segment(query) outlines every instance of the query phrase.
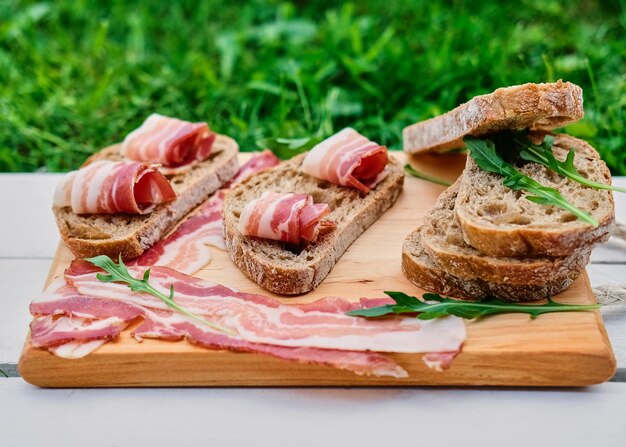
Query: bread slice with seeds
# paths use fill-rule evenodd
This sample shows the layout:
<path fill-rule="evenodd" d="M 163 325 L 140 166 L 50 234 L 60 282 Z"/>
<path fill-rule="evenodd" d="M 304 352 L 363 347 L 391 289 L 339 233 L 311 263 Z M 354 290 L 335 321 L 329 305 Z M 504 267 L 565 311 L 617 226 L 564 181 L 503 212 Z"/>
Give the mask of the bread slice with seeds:
<path fill-rule="evenodd" d="M 302 154 L 273 168 L 253 176 L 237 187 L 227 195 L 224 206 L 224 233 L 227 250 L 234 263 L 251 279 L 271 292 L 284 295 L 296 295 L 311 291 L 319 285 L 350 245 L 388 209 L 392 206 L 401 192 L 404 178 L 403 167 L 393 157 L 389 157 L 388 174 L 366 195 L 353 188 L 338 186 L 302 173 L 300 167 L 305 154 Z M 279 193 L 293 192 L 312 195 L 315 203 L 327 203 L 332 211 L 326 218 L 335 222 L 336 229 L 319 236 L 316 242 L 296 247 L 281 242 L 254 237 L 243 236 L 238 227 L 240 213 L 245 205 L 267 190 Z"/>
<path fill-rule="evenodd" d="M 234 139 L 218 134 L 209 159 L 195 165 L 187 172 L 168 177 L 177 197 L 171 202 L 159 205 L 151 213 L 143 215 L 121 214 L 106 214 L 78 215 L 72 212 L 70 207 L 52 207 L 62 239 L 74 254 L 80 258 L 90 257 L 104 254 L 116 259 L 121 254 L 124 259 L 130 259 L 138 256 L 155 243 L 167 235 L 186 215 L 234 176 L 238 169 L 238 146 Z M 121 160 L 117 145 L 103 150 L 88 160 L 107 159 L 117 161 Z"/>
<path fill-rule="evenodd" d="M 467 157 L 466 167 L 462 175 L 455 207 L 457 217 L 462 229 L 465 241 L 482 253 L 493 256 L 569 256 L 582 247 L 607 240 L 614 224 L 614 205 L 612 191 L 597 190 L 584 186 L 537 163 L 519 163 L 515 166 L 523 173 L 545 186 L 557 189 L 566 200 L 578 208 L 591 214 L 600 224 L 595 228 L 561 208 L 534 203 L 526 199 L 527 192 L 513 190 L 503 185 L 501 176 L 481 170 L 472 157 Z M 570 149 L 575 149 L 574 166 L 584 177 L 600 183 L 611 184 L 611 173 L 596 151 L 588 143 L 567 135 L 561 134 L 556 136 L 552 151 L 559 160 L 564 160 Z"/>
<path fill-rule="evenodd" d="M 468 135 L 481 136 L 507 129 L 527 128 L 547 131 L 558 128 L 579 120 L 584 117 L 582 90 L 577 85 L 559 80 L 554 83 L 546 83 L 538 84 L 530 83 L 498 89 L 489 94 L 477 96 L 447 113 L 437 117 L 420 122 L 404 128 L 403 133 L 404 150 L 410 154 L 432 151 L 440 152 L 464 147 L 463 138 Z"/>

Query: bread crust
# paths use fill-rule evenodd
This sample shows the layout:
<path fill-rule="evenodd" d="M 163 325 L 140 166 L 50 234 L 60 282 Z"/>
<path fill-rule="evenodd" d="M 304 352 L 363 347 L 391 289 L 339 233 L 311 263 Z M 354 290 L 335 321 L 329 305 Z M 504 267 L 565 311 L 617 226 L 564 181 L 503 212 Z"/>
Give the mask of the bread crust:
<path fill-rule="evenodd" d="M 421 238 L 421 228 L 418 228 L 404 240 L 402 255 L 402 270 L 407 279 L 417 286 L 427 291 L 466 300 L 477 300 L 489 297 L 496 297 L 502 300 L 513 302 L 519 302 L 534 301 L 555 295 L 569 287 L 579 274 L 579 271 L 572 271 L 560 276 L 554 276 L 542 284 L 524 285 L 487 281 L 479 278 L 469 279 L 462 279 L 450 274 L 438 266 L 430 257 L 423 246 Z"/>
<path fill-rule="evenodd" d="M 582 119 L 584 115 L 582 89 L 577 85 L 559 80 L 554 83 L 528 84 L 500 88 L 489 94 L 477 96 L 447 113 L 412 125 L 403 129 L 403 140 L 404 150 L 411 154 L 432 151 L 440 152 L 463 147 L 463 137 L 468 135 L 481 136 L 506 129 L 525 128 L 536 130 L 551 130 Z"/>
<path fill-rule="evenodd" d="M 479 218 L 472 210 L 472 204 L 475 200 L 474 194 L 484 180 L 499 177 L 495 174 L 487 173 L 477 168 L 474 160 L 468 156 L 460 186 L 455 208 L 457 217 L 467 243 L 486 255 L 503 257 L 510 256 L 570 256 L 582 247 L 606 241 L 609 237 L 615 222 L 613 195 L 611 191 L 598 191 L 587 188 L 567 178 L 558 180 L 570 188 L 583 189 L 594 196 L 596 201 L 606 205 L 595 210 L 588 209 L 599 222 L 599 226 L 594 228 L 590 225 L 579 220 L 573 220 L 566 222 L 557 222 L 551 225 L 541 225 L 531 222 L 525 225 L 507 225 L 491 222 L 484 218 Z M 595 181 L 611 184 L 610 171 L 593 147 L 584 141 L 564 134 L 558 134 L 554 146 L 559 147 L 566 151 L 573 147 L 576 152 L 575 165 L 580 168 L 578 157 L 588 158 L 593 166 Z M 544 205 L 533 204 L 522 198 L 524 205 L 529 209 L 546 209 Z M 564 194 L 565 186 L 558 189 Z M 561 211 L 555 209 L 555 215 Z M 478 176 L 474 172 L 481 172 Z"/>
<path fill-rule="evenodd" d="M 521 286 L 539 286 L 556 278 L 566 277 L 572 271 L 580 272 L 589 261 L 592 246 L 586 245 L 581 247 L 569 256 L 522 258 L 487 256 L 464 242 L 462 232 L 455 214 L 455 202 L 459 190 L 460 178 L 440 196 L 434 208 L 425 219 L 421 229 L 421 242 L 430 257 L 441 269 L 459 279 L 472 280 L 478 279 L 489 282 Z"/>
<path fill-rule="evenodd" d="M 172 185 L 177 194 L 177 198 L 171 202 L 157 206 L 151 213 L 144 215 L 115 214 L 111 215 L 77 215 L 68 207 L 60 208 L 53 205 L 53 211 L 62 239 L 76 257 L 83 258 L 101 255 L 107 255 L 115 259 L 120 255 L 125 259 L 131 259 L 138 256 L 155 243 L 163 238 L 193 209 L 232 178 L 238 170 L 238 145 L 232 138 L 219 134 L 214 144 L 212 155 L 209 159 L 194 166 L 190 171 L 169 177 Z M 112 146 L 90 157 L 86 163 L 99 159 L 120 160 L 117 146 Z"/>
<path fill-rule="evenodd" d="M 297 295 L 311 291 L 319 285 L 350 245 L 394 203 L 401 192 L 404 178 L 402 165 L 390 156 L 387 176 L 366 195 L 353 188 L 341 187 L 302 173 L 300 167 L 305 154 L 302 154 L 273 168 L 253 176 L 228 193 L 224 207 L 224 229 L 226 246 L 231 259 L 248 277 L 271 292 L 283 295 Z M 238 228 L 238 216 L 245 204 L 266 190 L 282 193 L 293 192 L 312 195 L 316 203 L 327 203 L 332 210 L 327 219 L 332 220 L 337 224 L 335 229 L 319 237 L 316 243 L 296 248 L 287 246 L 280 242 L 259 238 L 243 236 Z"/>

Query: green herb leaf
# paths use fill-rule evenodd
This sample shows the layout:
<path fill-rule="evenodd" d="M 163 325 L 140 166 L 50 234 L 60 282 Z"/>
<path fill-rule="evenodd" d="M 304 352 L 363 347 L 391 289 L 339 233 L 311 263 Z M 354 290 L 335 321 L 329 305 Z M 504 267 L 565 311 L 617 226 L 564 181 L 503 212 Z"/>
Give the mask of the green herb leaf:
<path fill-rule="evenodd" d="M 423 295 L 423 301 L 400 292 L 384 292 L 397 303 L 365 309 L 352 310 L 345 314 L 353 316 L 374 317 L 407 313 L 412 314 L 417 314 L 416 317 L 423 320 L 435 319 L 451 315 L 466 319 L 475 319 L 490 315 L 506 313 L 527 313 L 533 319 L 542 314 L 557 312 L 587 311 L 599 309 L 600 304 L 586 305 L 575 305 L 558 303 L 549 298 L 547 303 L 541 304 L 520 304 L 507 302 L 494 298 L 489 298 L 479 301 L 464 301 L 443 297 L 437 294 L 427 293 Z"/>
<path fill-rule="evenodd" d="M 575 150 L 571 149 L 568 154 L 565 161 L 561 161 L 556 158 L 552 150 L 552 146 L 554 138 L 547 135 L 541 145 L 536 145 L 527 140 L 527 145 L 520 150 L 519 154 L 522 159 L 541 164 L 562 176 L 567 177 L 585 186 L 599 190 L 611 190 L 626 193 L 626 189 L 592 181 L 581 175 L 574 166 Z"/>
<path fill-rule="evenodd" d="M 405 164 L 404 167 L 405 171 L 411 175 L 420 179 L 428 181 L 445 186 L 449 186 L 452 184 L 449 181 L 432 176 L 428 175 L 429 174 L 422 173 L 416 170 L 409 164 Z"/>
<path fill-rule="evenodd" d="M 257 141 L 256 144 L 262 149 L 269 149 L 278 157 L 284 160 L 289 159 L 296 155 L 304 152 L 310 149 L 323 140 L 317 137 L 310 137 L 308 138 L 289 139 L 285 138 L 264 138 Z"/>
<path fill-rule="evenodd" d="M 579 219 L 596 227 L 599 225 L 596 219 L 589 214 L 573 205 L 564 198 L 556 189 L 544 186 L 533 179 L 523 174 L 499 155 L 493 142 L 489 140 L 483 140 L 472 137 L 466 137 L 464 141 L 470 151 L 470 155 L 474 158 L 479 167 L 486 171 L 498 174 L 503 176 L 503 185 L 513 190 L 522 190 L 534 195 L 527 195 L 526 200 L 543 205 L 553 205 L 570 212 Z"/>
<path fill-rule="evenodd" d="M 103 282 L 116 282 L 125 284 L 134 292 L 141 292 L 150 294 L 160 299 L 168 306 L 182 314 L 194 320 L 226 334 L 233 336 L 238 335 L 233 332 L 214 323 L 208 321 L 177 304 L 174 299 L 174 289 L 171 285 L 169 296 L 165 295 L 155 288 L 149 283 L 150 269 L 146 270 L 143 275 L 143 279 L 136 279 L 131 275 L 122 260 L 121 254 L 117 265 L 110 257 L 103 255 L 85 259 L 85 260 L 104 270 L 109 274 L 97 273 L 96 278 Z"/>

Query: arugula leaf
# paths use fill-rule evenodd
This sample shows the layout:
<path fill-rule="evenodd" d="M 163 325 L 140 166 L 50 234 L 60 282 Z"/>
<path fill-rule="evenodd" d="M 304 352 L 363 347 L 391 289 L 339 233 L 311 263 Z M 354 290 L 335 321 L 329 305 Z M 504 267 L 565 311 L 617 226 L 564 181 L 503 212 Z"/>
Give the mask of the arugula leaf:
<path fill-rule="evenodd" d="M 513 190 L 523 190 L 534 195 L 527 195 L 526 200 L 543 205 L 553 205 L 570 212 L 583 221 L 584 221 L 596 227 L 600 224 L 591 215 L 569 203 L 556 189 L 544 186 L 517 170 L 514 166 L 507 162 L 499 155 L 493 142 L 489 140 L 483 140 L 473 137 L 466 137 L 464 141 L 474 159 L 480 168 L 486 171 L 498 174 L 503 176 L 503 185 Z"/>
<path fill-rule="evenodd" d="M 446 180 L 435 177 L 418 171 L 414 169 L 411 165 L 407 163 L 404 166 L 405 171 L 411 175 L 418 178 L 438 184 L 445 186 L 450 186 L 452 183 Z"/>
<path fill-rule="evenodd" d="M 262 149 L 269 149 L 278 157 L 284 160 L 289 159 L 296 155 L 306 151 L 310 149 L 323 140 L 318 137 L 313 137 L 292 139 L 282 138 L 262 138 L 255 143 Z"/>
<path fill-rule="evenodd" d="M 118 265 L 106 255 L 101 255 L 91 258 L 84 259 L 106 271 L 108 275 L 97 273 L 96 278 L 103 282 L 110 282 L 125 283 L 134 292 L 142 292 L 150 294 L 158 298 L 171 308 L 194 320 L 226 334 L 233 336 L 238 335 L 233 332 L 214 323 L 208 321 L 177 304 L 174 299 L 174 286 L 170 287 L 169 297 L 153 287 L 149 282 L 150 268 L 145 271 L 142 279 L 137 279 L 132 276 L 123 262 L 120 254 Z"/>
<path fill-rule="evenodd" d="M 384 292 L 397 303 L 365 309 L 353 310 L 345 313 L 352 316 L 375 317 L 408 313 L 415 314 L 418 319 L 429 320 L 451 315 L 466 319 L 474 319 L 496 314 L 509 313 L 527 313 L 533 319 L 542 314 L 557 312 L 586 311 L 600 309 L 600 304 L 586 305 L 575 305 L 558 303 L 547 297 L 547 303 L 541 304 L 519 304 L 506 302 L 495 298 L 489 298 L 479 301 L 464 301 L 443 297 L 437 294 L 427 293 L 423 295 L 424 301 L 400 292 L 388 291 Z"/>
<path fill-rule="evenodd" d="M 611 190 L 626 193 L 626 189 L 613 186 L 592 181 L 581 175 L 574 166 L 575 150 L 572 148 L 567 155 L 566 160 L 561 161 L 556 158 L 552 150 L 554 138 L 547 135 L 541 145 L 536 145 L 527 140 L 527 146 L 520 150 L 519 154 L 522 159 L 540 164 L 563 176 L 567 177 L 583 185 L 594 189 L 605 190 Z"/>

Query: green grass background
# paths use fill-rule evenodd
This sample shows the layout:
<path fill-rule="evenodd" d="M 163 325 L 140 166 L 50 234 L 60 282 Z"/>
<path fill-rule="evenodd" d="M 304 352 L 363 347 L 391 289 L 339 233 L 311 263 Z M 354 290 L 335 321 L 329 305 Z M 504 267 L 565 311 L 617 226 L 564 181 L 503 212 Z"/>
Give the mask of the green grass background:
<path fill-rule="evenodd" d="M 66 170 L 77 167 L 88 154 L 121 139 L 153 111 L 190 120 L 207 120 L 213 129 L 237 138 L 242 150 L 256 150 L 255 142 L 264 137 L 326 136 L 348 124 L 390 148 L 401 148 L 401 129 L 408 124 L 443 113 L 474 96 L 507 85 L 565 79 L 584 87 L 586 119 L 567 128 L 568 133 L 588 139 L 601 153 L 615 174 L 626 174 L 625 128 L 626 106 L 626 5 L 625 1 L 521 1 L 496 3 L 483 1 L 371 1 L 341 4 L 332 0 L 288 3 L 266 1 L 59 1 L 40 2 L 5 0 L 0 1 L 0 171 Z"/>

